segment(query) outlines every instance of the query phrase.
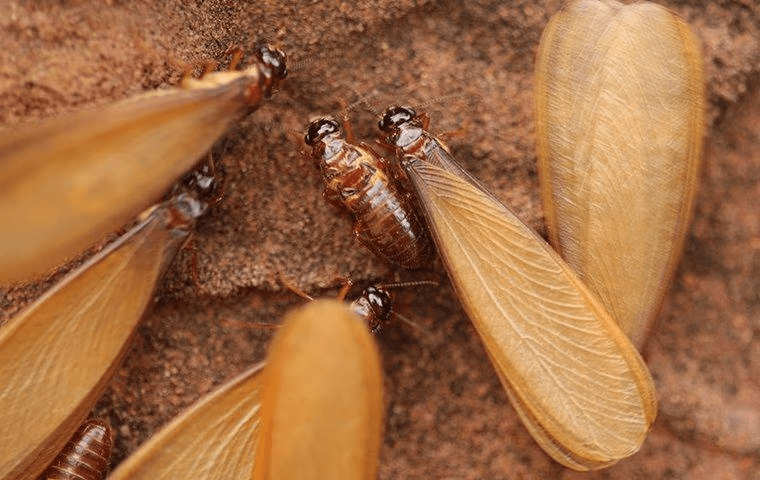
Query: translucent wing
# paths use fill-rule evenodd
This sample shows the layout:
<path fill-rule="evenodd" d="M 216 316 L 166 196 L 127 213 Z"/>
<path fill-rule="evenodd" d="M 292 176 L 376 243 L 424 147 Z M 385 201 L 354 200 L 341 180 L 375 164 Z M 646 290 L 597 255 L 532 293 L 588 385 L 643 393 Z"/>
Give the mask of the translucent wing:
<path fill-rule="evenodd" d="M 190 169 L 236 117 L 236 98 L 241 95 L 240 88 L 198 92 L 191 94 L 157 96 L 150 101 L 122 102 L 33 133 L 12 143 L 0 147 L 0 279 L 18 278 L 56 265 L 127 222 L 158 199 L 182 174 Z"/>
<path fill-rule="evenodd" d="M 341 480 L 346 479 L 376 479 L 383 418 L 382 379 L 379 356 L 375 344 L 366 327 L 344 302 L 333 300 L 317 300 L 289 314 L 271 346 L 265 371 L 261 434 L 253 479 Z"/>
<path fill-rule="evenodd" d="M 489 355 L 512 402 L 533 437 L 553 458 L 567 466 L 581 470 L 601 468 L 628 456 L 639 449 L 656 414 L 656 404 L 653 385 L 647 369 L 635 349 L 614 322 L 556 253 L 508 209 L 472 181 L 430 163 L 406 157 L 404 167 L 418 195 L 436 244 L 461 301 L 486 346 Z M 441 149 L 437 155 L 448 156 Z"/>
<path fill-rule="evenodd" d="M 213 392 L 183 413 L 144 444 L 109 476 L 109 480 L 149 480 L 176 479 L 221 480 L 250 478 L 254 465 L 261 421 L 262 371 L 263 364 L 259 364 Z"/>
<path fill-rule="evenodd" d="M 171 203 L 159 206 L 141 223 L 63 280 L 0 330 L 0 464 L 0 479 L 28 478 L 36 476 L 49 464 L 82 422 L 99 396 L 123 357 L 142 314 L 152 298 L 155 285 L 187 237 L 189 224 L 175 226 L 176 214 Z"/>
<path fill-rule="evenodd" d="M 188 81 L 180 88 L 151 93 L 54 122 L 0 142 L 0 281 L 17 280 L 57 265 L 132 219 L 141 211 L 154 203 L 184 172 L 188 171 L 246 109 L 254 108 L 285 73 L 283 53 L 261 46 L 259 63 L 244 71 L 216 72 L 202 79 Z"/>
<path fill-rule="evenodd" d="M 574 2 L 552 19 L 543 34 L 536 67 L 536 108 L 539 167 L 543 201 L 551 242 L 595 294 L 633 342 L 640 347 L 677 265 L 692 209 L 701 154 L 704 117 L 704 82 L 698 41 L 685 22 L 661 6 L 643 2 L 626 6 L 614 1 L 604 2 L 583 0 Z"/>

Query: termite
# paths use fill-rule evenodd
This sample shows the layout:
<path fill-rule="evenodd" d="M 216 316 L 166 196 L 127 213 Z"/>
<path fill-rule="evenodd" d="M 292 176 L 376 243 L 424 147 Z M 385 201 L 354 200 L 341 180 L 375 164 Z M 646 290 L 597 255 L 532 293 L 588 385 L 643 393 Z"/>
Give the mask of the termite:
<path fill-rule="evenodd" d="M 394 316 L 416 329 L 421 329 L 418 325 L 397 312 L 393 310 L 393 302 L 389 290 L 397 288 L 411 287 L 425 285 L 438 285 L 436 281 L 421 280 L 408 282 L 390 283 L 376 283 L 363 289 L 357 297 L 347 302 L 350 309 L 367 326 L 371 333 L 376 334 L 380 333 L 385 327 L 391 323 Z M 342 287 L 337 296 L 337 300 L 345 302 L 354 283 L 350 278 L 346 278 Z M 299 296 L 310 301 L 316 300 L 289 281 L 283 281 L 285 286 Z"/>
<path fill-rule="evenodd" d="M 322 172 L 325 183 L 324 197 L 332 204 L 351 213 L 354 220 L 354 235 L 367 248 L 381 257 L 397 265 L 407 268 L 417 268 L 426 264 L 431 257 L 433 250 L 424 224 L 417 215 L 413 197 L 390 179 L 387 163 L 366 144 L 354 145 L 347 142 L 338 122 L 332 118 L 322 118 L 311 123 L 305 136 L 305 143 L 312 147 L 311 156 Z"/>
<path fill-rule="evenodd" d="M 184 412 L 137 450 L 110 475 L 111 480 L 166 480 L 178 478 L 192 478 L 202 480 L 225 480 L 234 478 L 257 478 L 376 479 L 383 419 L 382 378 L 378 351 L 364 323 L 345 302 L 334 300 L 316 300 L 288 314 L 273 340 L 265 364 L 257 365 L 221 387 Z"/>
<path fill-rule="evenodd" d="M 24 279 L 57 265 L 118 228 L 155 202 L 182 175 L 187 172 L 224 132 L 245 113 L 258 107 L 263 99 L 271 94 L 287 74 L 284 52 L 263 44 L 255 50 L 255 64 L 244 70 L 211 73 L 200 79 L 186 79 L 179 88 L 152 92 L 43 125 L 3 140 L 0 146 L 0 282 Z"/>
<path fill-rule="evenodd" d="M 191 234 L 197 218 L 206 211 L 207 205 L 186 192 L 178 192 L 172 198 L 146 211 L 136 226 L 64 278 L 41 297 L 0 329 L 0 446 L 0 478 L 7 480 L 38 475 L 52 460 L 92 408 L 126 353 L 143 312 L 150 303 L 157 283 Z"/>
<path fill-rule="evenodd" d="M 698 176 L 703 136 L 705 100 L 702 59 L 698 40 L 684 21 L 663 7 L 647 2 L 624 5 L 615 1 L 580 0 L 569 4 L 549 22 L 543 34 L 537 57 L 535 90 L 540 185 L 550 242 L 595 294 L 636 346 L 641 347 L 678 264 L 693 207 Z"/>
<path fill-rule="evenodd" d="M 105 480 L 108 469 L 109 461 L 113 445 L 113 439 L 110 426 L 102 420 L 92 419 L 83 423 L 53 462 L 37 480 Z"/>
<path fill-rule="evenodd" d="M 395 176 L 409 184 L 417 197 L 429 229 L 460 301 L 479 334 L 511 402 L 534 439 L 556 461 L 575 470 L 600 469 L 631 455 L 639 449 L 656 415 L 654 387 L 647 368 L 635 348 L 593 295 L 555 251 L 480 183 L 460 166 L 441 142 L 427 131 L 428 118 L 407 107 L 389 107 L 379 123 L 385 141 L 396 150 Z"/>

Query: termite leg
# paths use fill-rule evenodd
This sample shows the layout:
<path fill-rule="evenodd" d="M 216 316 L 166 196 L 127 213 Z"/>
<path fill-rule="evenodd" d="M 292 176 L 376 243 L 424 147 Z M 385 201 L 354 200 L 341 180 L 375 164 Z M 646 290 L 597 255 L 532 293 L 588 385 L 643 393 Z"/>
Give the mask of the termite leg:
<path fill-rule="evenodd" d="M 243 56 L 243 50 L 238 46 L 231 46 L 225 51 L 225 55 L 231 55 L 230 64 L 229 62 L 228 70 L 233 71 L 231 70 L 236 70 Z"/>
<path fill-rule="evenodd" d="M 353 283 L 352 279 L 348 276 L 346 276 L 344 282 L 344 284 L 338 294 L 337 298 L 338 300 L 343 301 L 346 297 L 353 285 Z"/>
<path fill-rule="evenodd" d="M 305 292 L 296 286 L 295 284 L 278 273 L 278 279 L 281 284 L 286 288 L 290 290 L 294 293 L 300 297 L 310 301 L 315 299 L 309 295 Z"/>

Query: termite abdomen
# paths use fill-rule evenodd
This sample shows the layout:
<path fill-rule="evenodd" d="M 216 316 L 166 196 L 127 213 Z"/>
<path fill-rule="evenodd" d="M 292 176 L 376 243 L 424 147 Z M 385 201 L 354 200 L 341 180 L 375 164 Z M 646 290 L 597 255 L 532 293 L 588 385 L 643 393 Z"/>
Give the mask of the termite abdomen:
<path fill-rule="evenodd" d="M 40 476 L 40 480 L 105 480 L 113 443 L 110 427 L 105 422 L 96 419 L 87 421 L 83 424 L 45 472 Z"/>
<path fill-rule="evenodd" d="M 347 143 L 336 120 L 329 118 L 323 118 L 312 122 L 305 136 L 305 142 L 312 147 L 312 157 L 320 168 L 326 184 L 324 194 L 331 203 L 350 212 L 354 219 L 354 235 L 371 251 L 393 263 L 406 268 L 418 268 L 427 262 L 432 253 L 432 246 L 425 226 L 417 214 L 413 197 L 401 189 L 389 172 L 387 164 L 366 144 L 354 145 Z"/>

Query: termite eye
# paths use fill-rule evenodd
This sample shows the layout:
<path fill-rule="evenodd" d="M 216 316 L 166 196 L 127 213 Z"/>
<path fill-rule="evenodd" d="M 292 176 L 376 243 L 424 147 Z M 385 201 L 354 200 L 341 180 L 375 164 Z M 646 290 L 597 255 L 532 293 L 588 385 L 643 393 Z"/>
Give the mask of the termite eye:
<path fill-rule="evenodd" d="M 341 189 L 340 193 L 343 198 L 348 198 L 356 195 L 357 191 L 357 188 L 346 187 Z"/>
<path fill-rule="evenodd" d="M 304 138 L 305 143 L 310 146 L 313 146 L 328 135 L 340 131 L 340 125 L 336 120 L 327 118 L 322 118 L 311 123 L 307 132 Z"/>
<path fill-rule="evenodd" d="M 257 47 L 257 53 L 259 58 L 265 65 L 271 69 L 273 75 L 278 78 L 283 79 L 287 76 L 286 55 L 283 51 L 272 47 L 267 44 L 263 44 Z"/>
<path fill-rule="evenodd" d="M 397 127 L 413 119 L 418 114 L 410 107 L 392 106 L 387 108 L 381 120 L 378 125 L 381 131 L 388 132 Z"/>

